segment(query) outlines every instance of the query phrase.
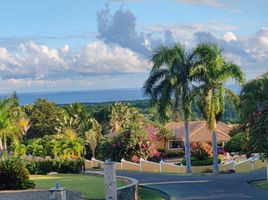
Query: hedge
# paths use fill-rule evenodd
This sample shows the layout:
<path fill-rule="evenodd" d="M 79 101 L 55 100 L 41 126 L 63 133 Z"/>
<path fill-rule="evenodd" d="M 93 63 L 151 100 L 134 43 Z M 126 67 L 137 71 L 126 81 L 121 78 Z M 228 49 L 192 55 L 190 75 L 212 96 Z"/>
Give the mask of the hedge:
<path fill-rule="evenodd" d="M 194 157 L 191 157 L 191 165 L 194 166 L 204 166 L 213 165 L 213 158 L 210 158 L 203 160 L 198 159 Z M 182 161 L 183 166 L 184 165 L 186 165 L 186 161 L 184 158 Z M 222 163 L 221 162 L 221 159 L 218 158 L 218 164 Z"/>
<path fill-rule="evenodd" d="M 84 164 L 84 159 L 75 159 L 77 160 L 69 159 L 62 159 L 60 160 L 40 160 L 26 161 L 26 168 L 29 170 L 30 174 L 48 174 L 49 172 L 68 173 L 78 173 L 81 171 L 82 167 Z"/>

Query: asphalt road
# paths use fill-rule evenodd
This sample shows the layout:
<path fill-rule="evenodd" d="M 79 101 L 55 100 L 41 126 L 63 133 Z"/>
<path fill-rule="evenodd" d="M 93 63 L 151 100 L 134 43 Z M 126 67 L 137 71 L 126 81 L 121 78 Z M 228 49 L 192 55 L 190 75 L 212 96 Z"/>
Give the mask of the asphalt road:
<path fill-rule="evenodd" d="M 248 183 L 250 181 L 264 179 L 266 178 L 266 170 L 260 170 L 250 173 L 226 174 L 217 176 L 209 175 L 198 175 L 186 176 L 155 173 L 123 172 L 118 172 L 118 175 L 126 176 L 138 179 L 141 185 L 153 188 L 158 189 L 166 193 L 172 197 L 171 199 L 186 200 L 203 200 L 207 199 L 212 200 L 239 200 L 243 199 L 250 200 L 268 200 L 268 192 L 266 192 L 257 188 L 253 185 Z"/>

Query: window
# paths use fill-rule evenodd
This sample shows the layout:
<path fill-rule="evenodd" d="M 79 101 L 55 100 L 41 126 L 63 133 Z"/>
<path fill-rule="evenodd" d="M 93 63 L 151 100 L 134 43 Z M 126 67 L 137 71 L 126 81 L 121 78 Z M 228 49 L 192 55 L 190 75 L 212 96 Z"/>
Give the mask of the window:
<path fill-rule="evenodd" d="M 169 143 L 169 149 L 179 149 L 183 148 L 183 142 L 178 140 L 170 140 Z"/>

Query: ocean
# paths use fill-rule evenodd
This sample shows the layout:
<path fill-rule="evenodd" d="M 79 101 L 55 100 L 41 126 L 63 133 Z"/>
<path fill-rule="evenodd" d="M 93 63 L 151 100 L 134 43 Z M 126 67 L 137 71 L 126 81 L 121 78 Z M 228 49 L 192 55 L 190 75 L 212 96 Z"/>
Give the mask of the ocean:
<path fill-rule="evenodd" d="M 97 90 L 77 91 L 47 92 L 43 92 L 37 93 L 39 92 L 29 93 L 17 93 L 17 95 L 19 99 L 21 105 L 30 104 L 31 104 L 38 98 L 46 99 L 50 101 L 54 102 L 57 104 L 68 104 L 77 102 L 82 103 L 92 103 L 101 102 L 122 101 L 126 101 L 146 99 L 143 95 L 143 93 L 141 89 L 109 89 L 105 90 Z M 0 98 L 6 97 L 10 96 L 10 94 L 0 94 Z"/>

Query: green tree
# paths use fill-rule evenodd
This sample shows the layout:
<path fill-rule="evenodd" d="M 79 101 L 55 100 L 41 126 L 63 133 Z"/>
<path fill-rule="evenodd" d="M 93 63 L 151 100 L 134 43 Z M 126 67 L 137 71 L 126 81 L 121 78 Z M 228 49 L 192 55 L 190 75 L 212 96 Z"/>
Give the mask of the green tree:
<path fill-rule="evenodd" d="M 241 118 L 242 126 L 245 132 L 249 132 L 249 138 L 251 147 L 253 152 L 259 153 L 266 159 L 268 159 L 268 147 L 267 149 L 268 143 L 268 73 L 266 73 L 261 76 L 245 84 L 242 89 L 240 97 L 241 101 L 241 112 L 240 116 Z"/>
<path fill-rule="evenodd" d="M 187 173 L 191 173 L 190 146 L 189 134 L 190 134 L 188 122 L 189 122 L 191 113 L 191 105 L 192 101 L 191 94 L 191 70 L 195 63 L 193 59 L 193 52 L 187 52 L 181 45 L 177 45 L 171 48 L 162 46 L 155 50 L 153 55 L 150 61 L 153 63 L 153 67 L 148 78 L 145 83 L 143 89 L 144 87 L 145 94 L 151 98 L 152 102 L 157 102 L 158 107 L 158 111 L 161 117 L 165 119 L 168 107 L 172 107 L 173 112 L 175 120 L 178 120 L 179 116 L 179 111 L 182 110 L 182 116 L 184 121 L 185 131 L 185 146 L 186 164 L 186 168 Z"/>
<path fill-rule="evenodd" d="M 244 81 L 244 77 L 243 73 L 240 68 L 236 65 L 230 62 L 226 62 L 222 54 L 222 50 L 215 44 L 199 44 L 195 51 L 195 58 L 198 64 L 194 68 L 191 73 L 194 74 L 195 80 L 199 83 L 198 88 L 199 105 L 204 117 L 207 121 L 209 129 L 212 133 L 213 157 L 213 173 L 217 175 L 219 171 L 218 166 L 217 137 L 216 130 L 216 122 L 220 120 L 224 112 L 224 107 L 226 98 L 233 102 L 237 105 L 239 99 L 235 93 L 229 89 L 224 85 L 228 80 L 233 79 L 242 84 Z"/>
<path fill-rule="evenodd" d="M 119 133 L 128 128 L 133 124 L 136 124 L 141 125 L 143 122 L 144 117 L 139 111 L 137 108 L 133 107 L 129 104 L 125 104 L 125 105 L 119 102 L 118 102 L 111 108 L 110 120 L 109 125 L 110 123 L 110 132 L 113 133 Z"/>
<path fill-rule="evenodd" d="M 31 123 L 31 126 L 28 132 L 28 138 L 37 137 L 42 137 L 45 135 L 51 135 L 56 133 L 62 130 L 62 124 L 64 113 L 63 109 L 57 106 L 56 104 L 43 99 L 37 99 L 34 103 L 32 108 L 30 114 L 29 118 Z"/>

